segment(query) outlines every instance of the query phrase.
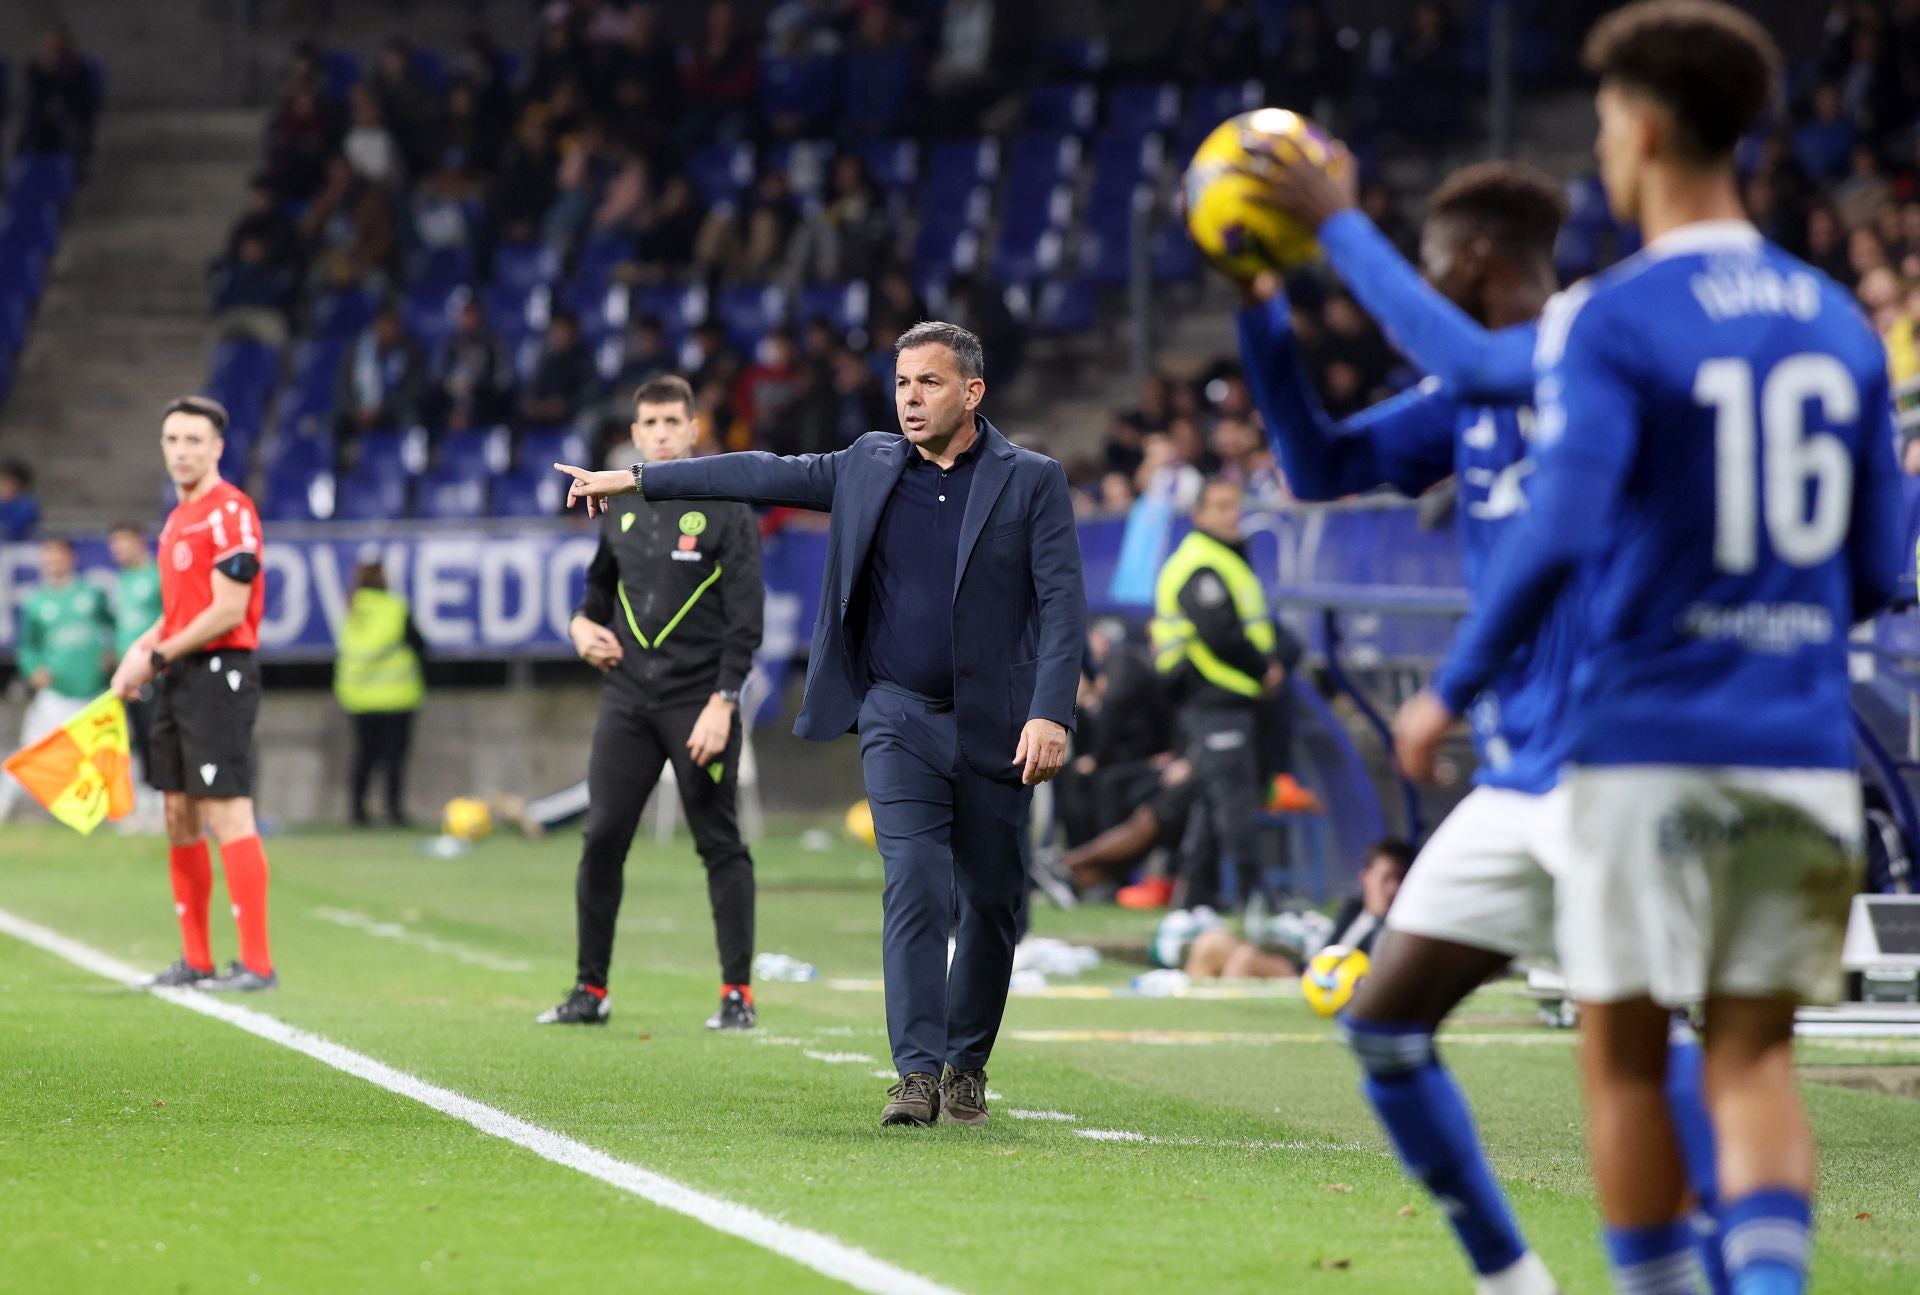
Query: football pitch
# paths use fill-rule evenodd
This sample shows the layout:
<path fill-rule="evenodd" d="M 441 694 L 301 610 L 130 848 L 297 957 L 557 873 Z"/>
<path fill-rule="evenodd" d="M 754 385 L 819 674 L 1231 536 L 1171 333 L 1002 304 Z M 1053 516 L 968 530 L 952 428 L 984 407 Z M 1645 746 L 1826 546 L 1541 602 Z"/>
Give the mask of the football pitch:
<path fill-rule="evenodd" d="M 535 1027 L 572 981 L 574 834 L 536 843 L 493 838 L 462 859 L 427 858 L 404 834 L 297 835 L 269 841 L 280 990 L 201 1011 L 115 982 L 116 963 L 153 971 L 178 956 L 160 841 L 9 827 L 0 853 L 0 1290 L 75 1292 L 609 1291 L 1322 1292 L 1467 1290 L 1468 1275 L 1433 1204 L 1399 1171 L 1361 1103 L 1350 1057 L 1295 997 L 1139 998 L 1124 992 L 1153 919 L 1113 910 L 1039 911 L 1037 931 L 1110 949 L 1097 970 L 1013 999 L 990 1071 L 993 1118 L 989 1128 L 880 1129 L 887 1062 L 880 993 L 879 860 L 850 843 L 807 852 L 789 832 L 758 846 L 759 946 L 817 963 L 819 980 L 756 986 L 762 1027 L 747 1037 L 707 1032 L 718 988 L 703 876 L 687 844 L 638 844 L 629 863 L 607 1029 Z M 1570 1293 L 1603 1291 L 1568 1033 L 1537 1029 L 1524 998 L 1497 987 L 1474 998 L 1443 1040 L 1531 1240 Z M 1920 1289 L 1920 1103 L 1822 1082 L 1807 1086 L 1823 1150 L 1816 1286 L 1837 1293 Z M 1802 1060 L 1825 1067 L 1920 1065 L 1920 1045 L 1806 1045 Z M 215 953 L 232 957 L 232 925 L 215 902 Z"/>

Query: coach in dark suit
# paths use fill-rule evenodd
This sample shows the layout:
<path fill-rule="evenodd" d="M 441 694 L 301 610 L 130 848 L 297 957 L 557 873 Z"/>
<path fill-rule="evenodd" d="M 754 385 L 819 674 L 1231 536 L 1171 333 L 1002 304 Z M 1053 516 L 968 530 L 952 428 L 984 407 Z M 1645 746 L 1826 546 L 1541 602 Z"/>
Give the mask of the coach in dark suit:
<path fill-rule="evenodd" d="M 574 478 L 568 497 L 596 501 L 635 489 L 655 499 L 725 499 L 832 511 L 829 554 L 797 734 L 820 742 L 856 730 L 884 868 L 884 951 L 889 1032 L 900 1082 L 890 1089 L 884 1124 L 985 1123 L 985 1066 L 1003 1014 L 1025 881 L 1020 849 L 1031 785 L 1052 778 L 1063 762 L 1081 662 L 1085 614 L 1080 558 L 1068 486 L 1059 463 L 1011 444 L 976 411 L 985 391 L 981 342 L 958 326 L 930 321 L 906 331 L 896 345 L 896 406 L 904 435 L 875 431 L 835 453 L 790 457 L 744 452 L 598 473 L 556 464 Z M 946 960 L 949 933 L 958 945 L 950 972 Z"/>

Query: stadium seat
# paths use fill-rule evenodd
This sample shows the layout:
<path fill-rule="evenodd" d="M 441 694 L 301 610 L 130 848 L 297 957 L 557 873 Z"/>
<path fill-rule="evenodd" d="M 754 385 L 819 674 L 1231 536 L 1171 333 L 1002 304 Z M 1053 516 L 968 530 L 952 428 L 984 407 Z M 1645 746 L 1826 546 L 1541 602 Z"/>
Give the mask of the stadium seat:
<path fill-rule="evenodd" d="M 1253 110 L 1263 105 L 1265 98 L 1265 87 L 1257 79 L 1239 82 L 1202 84 L 1188 87 L 1185 110 L 1181 117 L 1184 124 L 1183 134 L 1196 133 L 1202 136 L 1222 122 L 1240 113 Z"/>
<path fill-rule="evenodd" d="M 1136 205 L 1153 206 L 1153 189 L 1147 185 L 1140 185 L 1118 200 L 1091 201 L 1080 229 L 1079 264 L 1081 272 L 1099 284 L 1116 284 L 1128 280 L 1131 270 L 1131 242 L 1133 215 Z"/>
<path fill-rule="evenodd" d="M 268 522 L 309 522 L 328 519 L 332 515 L 333 483 L 331 473 L 281 472 L 270 471 L 265 478 L 261 506 L 263 519 Z M 315 506 L 321 499 L 327 504 L 324 513 Z"/>
<path fill-rule="evenodd" d="M 275 347 L 259 341 L 231 339 L 217 343 L 212 353 L 206 392 L 227 406 L 230 413 L 243 406 L 262 410 L 278 380 L 279 352 Z"/>
<path fill-rule="evenodd" d="M 1053 38 L 1041 42 L 1039 49 L 1042 65 L 1067 73 L 1088 74 L 1100 72 L 1107 64 L 1109 51 L 1105 39 L 1097 38 Z"/>
<path fill-rule="evenodd" d="M 471 290 L 464 286 L 453 286 L 428 283 L 410 286 L 402 303 L 402 317 L 405 331 L 430 353 L 438 350 L 453 333 L 459 312 L 471 297 Z"/>
<path fill-rule="evenodd" d="M 794 312 L 796 321 L 802 323 L 817 317 L 825 317 L 838 333 L 843 334 L 853 329 L 865 326 L 868 317 L 869 293 L 866 283 L 855 282 L 814 284 L 800 288 Z"/>
<path fill-rule="evenodd" d="M 697 286 L 688 288 L 665 286 L 635 289 L 629 296 L 629 317 L 656 316 L 671 336 L 681 336 L 706 319 L 709 309 L 709 298 L 706 288 Z"/>
<path fill-rule="evenodd" d="M 623 331 L 630 316 L 630 290 L 623 284 L 602 281 L 577 281 L 569 285 L 562 295 L 563 304 L 577 316 L 584 337 L 590 346 L 596 347 Z"/>
<path fill-rule="evenodd" d="M 734 205 L 754 179 L 754 153 L 749 145 L 735 143 L 718 143 L 696 151 L 688 161 L 687 172 L 702 200 L 707 206 Z"/>
<path fill-rule="evenodd" d="M 347 350 L 347 339 L 316 338 L 298 345 L 295 350 L 291 399 L 282 401 L 283 426 L 286 419 L 309 415 L 324 415 L 332 410 L 339 371 Z"/>
<path fill-rule="evenodd" d="M 357 471 L 336 481 L 333 514 L 334 519 L 350 521 L 382 521 L 395 520 L 405 516 L 407 511 L 408 480 L 403 476 Z"/>
<path fill-rule="evenodd" d="M 346 289 L 325 294 L 314 301 L 312 309 L 312 333 L 316 338 L 346 342 L 357 336 L 371 321 L 378 307 L 378 295 L 366 289 Z"/>
<path fill-rule="evenodd" d="M 1021 131 L 1013 137 L 1008 153 L 1006 183 L 1008 201 L 1018 201 L 1027 195 L 1019 191 L 1045 190 L 1056 184 L 1073 179 L 1082 155 L 1082 146 L 1079 137 L 1062 131 Z"/>
<path fill-rule="evenodd" d="M 1096 291 L 1093 283 L 1084 277 L 1066 280 L 1053 280 L 1042 285 L 1033 300 L 1030 328 L 1035 336 L 1054 337 L 1092 331 L 1096 323 Z"/>
<path fill-rule="evenodd" d="M 373 474 L 404 479 L 417 475 L 426 465 L 426 437 L 424 431 L 416 428 L 404 431 L 388 429 L 368 429 L 359 433 L 351 446 L 355 475 Z"/>
<path fill-rule="evenodd" d="M 512 283 L 497 281 L 486 288 L 482 298 L 487 322 L 507 346 L 514 347 L 546 327 L 550 316 L 551 292 L 544 284 L 524 287 Z"/>
<path fill-rule="evenodd" d="M 797 56 L 764 55 L 760 64 L 762 110 L 769 123 L 778 119 L 805 135 L 816 134 L 831 127 L 838 103 L 838 55 L 808 51 Z"/>
<path fill-rule="evenodd" d="M 911 188 L 919 174 L 919 153 L 917 144 L 909 139 L 878 139 L 864 142 L 859 152 L 875 185 L 890 196 L 899 194 Z"/>
<path fill-rule="evenodd" d="M 1083 132 L 1093 128 L 1097 103 L 1097 92 L 1091 84 L 1037 84 L 1027 91 L 1024 124 L 1030 129 Z"/>
<path fill-rule="evenodd" d="M 421 288 L 447 288 L 470 283 L 476 278 L 476 257 L 471 245 L 462 243 L 420 249 L 411 260 L 408 275 L 409 285 Z"/>
<path fill-rule="evenodd" d="M 322 56 L 322 63 L 326 73 L 328 83 L 327 88 L 329 96 L 336 101 L 344 101 L 349 92 L 362 80 L 362 69 L 359 59 L 349 51 L 336 49 L 325 51 Z"/>
<path fill-rule="evenodd" d="M 986 138 L 946 140 L 934 144 L 927 154 L 922 173 L 920 207 L 923 212 L 963 205 L 980 186 L 992 184 L 998 177 L 1000 164 L 1000 148 L 997 139 Z"/>
<path fill-rule="evenodd" d="M 734 345 L 750 355 L 765 335 L 786 321 L 787 313 L 787 299 L 784 290 L 774 285 L 743 285 L 723 290 L 718 297 L 716 311 L 719 321 Z"/>
<path fill-rule="evenodd" d="M 537 469 L 529 468 L 497 478 L 493 483 L 492 508 L 494 515 L 502 517 L 549 517 L 561 513 L 566 493 L 561 478 L 548 464 Z"/>
<path fill-rule="evenodd" d="M 1059 266 L 1064 234 L 1072 213 L 1072 192 L 1066 185 L 1057 185 L 1043 201 L 1029 201 L 1007 206 L 994 250 L 993 271 L 1005 282 L 1020 282 L 1051 273 Z"/>
<path fill-rule="evenodd" d="M 421 82 L 437 96 L 445 96 L 449 81 L 446 59 L 439 51 L 425 47 L 417 47 L 412 50 L 411 69 Z"/>
<path fill-rule="evenodd" d="M 581 464 L 588 458 L 588 447 L 579 432 L 569 427 L 530 428 L 522 433 L 516 458 L 519 469 L 523 471 L 542 470 L 551 472 L 553 462 Z"/>
<path fill-rule="evenodd" d="M 1117 84 L 1108 92 L 1106 110 L 1107 129 L 1118 133 L 1139 136 L 1173 127 L 1179 119 L 1179 89 L 1173 83 L 1148 83 Z"/>
<path fill-rule="evenodd" d="M 1202 263 L 1200 255 L 1183 225 L 1176 221 L 1162 226 L 1155 234 L 1152 241 L 1152 258 L 1153 276 L 1156 282 L 1190 282 L 1199 275 Z"/>
<path fill-rule="evenodd" d="M 1164 166 L 1165 150 L 1161 136 L 1154 134 L 1142 136 L 1110 129 L 1096 138 L 1092 151 L 1092 182 L 1088 194 L 1089 217 L 1099 208 L 1127 204 L 1138 185 L 1156 182 Z"/>
<path fill-rule="evenodd" d="M 834 143 L 829 140 L 796 140 L 777 144 L 768 149 L 760 161 L 764 169 L 785 172 L 792 194 L 803 200 L 818 200 L 824 193 L 836 151 Z"/>
<path fill-rule="evenodd" d="M 558 277 L 558 257 L 554 250 L 542 242 L 504 242 L 495 251 L 491 286 L 509 288 L 524 293 L 554 283 Z"/>
<path fill-rule="evenodd" d="M 459 470 L 456 461 L 435 469 L 418 481 L 415 493 L 415 513 L 419 518 L 437 520 L 471 520 L 485 516 L 487 512 L 487 481 L 484 473 L 477 475 Z"/>

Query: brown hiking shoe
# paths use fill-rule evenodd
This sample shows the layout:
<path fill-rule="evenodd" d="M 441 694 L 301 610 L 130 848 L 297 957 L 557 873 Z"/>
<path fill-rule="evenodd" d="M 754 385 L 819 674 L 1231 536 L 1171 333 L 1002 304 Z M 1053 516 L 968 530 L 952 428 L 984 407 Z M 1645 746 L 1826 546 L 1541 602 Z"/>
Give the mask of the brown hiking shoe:
<path fill-rule="evenodd" d="M 988 1121 L 986 1090 L 987 1077 L 983 1069 L 957 1070 L 948 1064 L 944 1070 L 939 1086 L 940 1106 L 940 1117 L 943 1121 L 968 1125 L 985 1125 Z"/>
<path fill-rule="evenodd" d="M 929 1126 L 935 1123 L 940 1109 L 941 1093 L 934 1076 L 924 1072 L 911 1072 L 888 1090 L 890 1100 L 883 1109 L 881 1125 Z"/>

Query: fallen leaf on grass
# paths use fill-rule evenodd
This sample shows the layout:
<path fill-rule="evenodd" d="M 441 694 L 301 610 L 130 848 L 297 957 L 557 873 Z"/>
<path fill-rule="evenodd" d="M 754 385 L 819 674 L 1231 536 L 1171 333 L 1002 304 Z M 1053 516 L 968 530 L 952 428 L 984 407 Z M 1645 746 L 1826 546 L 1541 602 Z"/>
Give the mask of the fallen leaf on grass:
<path fill-rule="evenodd" d="M 1328 1184 L 1323 1184 L 1323 1190 L 1336 1194 L 1351 1194 L 1354 1190 L 1352 1186 L 1344 1183 L 1332 1183 Z"/>
<path fill-rule="evenodd" d="M 1413 1217 L 1416 1212 L 1415 1207 L 1411 1204 L 1404 1204 L 1397 1211 L 1398 1217 L 1406 1218 Z"/>
<path fill-rule="evenodd" d="M 1874 1217 L 1872 1213 L 1867 1211 L 1860 1211 L 1854 1216 L 1856 1220 L 1869 1220 Z"/>
<path fill-rule="evenodd" d="M 1317 1264 L 1320 1269 L 1327 1270 L 1343 1270 L 1351 1268 L 1351 1259 L 1344 1257 L 1330 1257 L 1320 1259 Z"/>

